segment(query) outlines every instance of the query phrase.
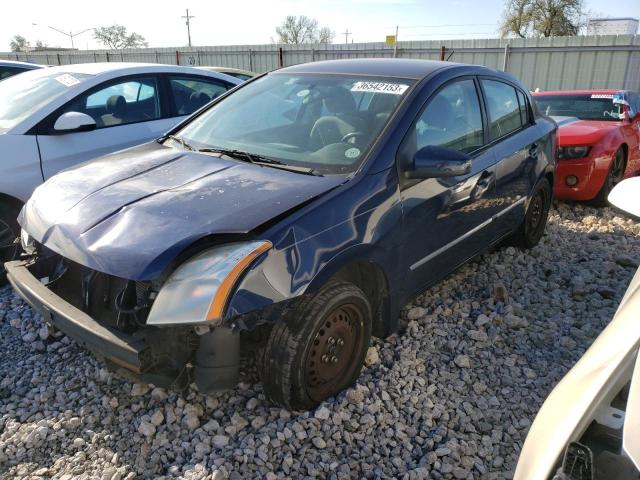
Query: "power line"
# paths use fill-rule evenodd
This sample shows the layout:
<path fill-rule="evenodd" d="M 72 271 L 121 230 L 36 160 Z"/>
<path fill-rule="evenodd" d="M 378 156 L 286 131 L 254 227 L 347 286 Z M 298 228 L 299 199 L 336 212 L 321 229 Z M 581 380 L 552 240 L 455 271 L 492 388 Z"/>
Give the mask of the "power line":
<path fill-rule="evenodd" d="M 447 24 L 421 25 L 401 26 L 398 27 L 404 29 L 417 28 L 433 28 L 456 27 L 479 26 L 497 26 L 497 23 L 487 23 L 483 24 L 479 23 L 473 23 L 469 24 Z"/>
<path fill-rule="evenodd" d="M 468 35 L 496 35 L 496 32 L 460 32 L 456 33 L 434 33 L 412 34 L 407 34 L 404 36 L 422 36 L 420 37 L 429 36 L 445 36 Z"/>

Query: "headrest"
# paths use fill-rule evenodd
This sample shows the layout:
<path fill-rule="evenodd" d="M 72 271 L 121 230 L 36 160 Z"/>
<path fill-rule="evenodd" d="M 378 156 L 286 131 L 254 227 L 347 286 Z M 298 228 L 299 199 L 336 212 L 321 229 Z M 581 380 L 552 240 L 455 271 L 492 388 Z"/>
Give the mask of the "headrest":
<path fill-rule="evenodd" d="M 330 89 L 324 97 L 325 106 L 332 114 L 351 113 L 356 112 L 356 102 L 349 90 L 340 87 Z"/>
<path fill-rule="evenodd" d="M 114 95 L 109 97 L 106 104 L 106 108 L 107 112 L 115 116 L 119 117 L 125 114 L 126 112 L 127 105 L 126 101 L 124 97 L 120 95 Z"/>
<path fill-rule="evenodd" d="M 211 99 L 209 95 L 203 92 L 192 92 L 189 98 L 189 104 L 197 109 L 207 104 Z"/>

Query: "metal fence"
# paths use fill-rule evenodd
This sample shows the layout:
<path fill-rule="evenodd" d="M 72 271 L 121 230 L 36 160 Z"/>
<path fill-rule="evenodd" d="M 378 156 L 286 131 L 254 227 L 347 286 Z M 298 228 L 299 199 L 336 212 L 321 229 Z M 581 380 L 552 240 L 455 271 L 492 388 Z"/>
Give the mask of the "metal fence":
<path fill-rule="evenodd" d="M 330 59 L 386 57 L 434 59 L 485 65 L 492 68 L 508 71 L 523 81 L 529 88 L 554 89 L 621 88 L 640 90 L 640 35 L 621 35 L 617 36 L 584 36 L 526 39 L 488 39 L 398 42 L 397 49 L 384 43 L 333 44 L 325 45 L 258 45 L 112 50 L 12 53 L 0 53 L 0 58 L 19 60 L 52 65 L 94 62 L 144 62 L 201 66 L 212 65 L 241 68 L 261 72 L 295 64 Z"/>

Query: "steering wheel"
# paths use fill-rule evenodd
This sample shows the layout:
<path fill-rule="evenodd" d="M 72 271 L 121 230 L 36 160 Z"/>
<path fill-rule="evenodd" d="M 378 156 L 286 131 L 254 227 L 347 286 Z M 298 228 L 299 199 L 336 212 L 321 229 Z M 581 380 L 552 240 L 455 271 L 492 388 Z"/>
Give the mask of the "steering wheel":
<path fill-rule="evenodd" d="M 355 132 L 351 132 L 346 134 L 342 137 L 341 142 L 345 143 L 349 143 L 349 140 L 354 139 L 361 137 L 364 139 L 366 135 L 364 132 L 357 131 Z M 350 142 L 353 143 L 357 143 L 355 140 L 354 142 Z"/>

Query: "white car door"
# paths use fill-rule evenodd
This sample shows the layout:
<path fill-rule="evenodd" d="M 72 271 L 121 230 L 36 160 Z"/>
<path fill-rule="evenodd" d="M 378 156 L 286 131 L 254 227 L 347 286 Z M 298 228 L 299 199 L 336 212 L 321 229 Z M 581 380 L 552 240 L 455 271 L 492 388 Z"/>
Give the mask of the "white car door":
<path fill-rule="evenodd" d="M 144 75 L 110 81 L 79 96 L 57 112 L 43 129 L 46 133 L 37 137 L 42 163 L 42 170 L 45 180 L 61 170 L 102 155 L 143 143 L 159 137 L 177 123 L 182 117 L 168 118 L 162 108 L 159 77 L 155 75 Z M 95 130 L 64 133 L 57 133 L 52 126 L 61 114 L 72 111 L 87 114 L 94 119 L 96 126 Z"/>

